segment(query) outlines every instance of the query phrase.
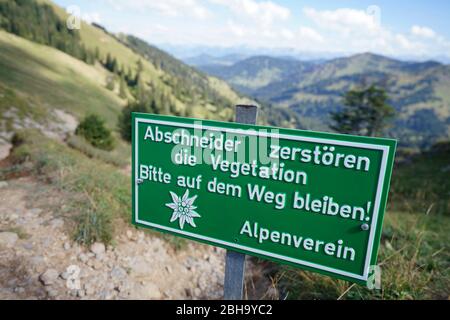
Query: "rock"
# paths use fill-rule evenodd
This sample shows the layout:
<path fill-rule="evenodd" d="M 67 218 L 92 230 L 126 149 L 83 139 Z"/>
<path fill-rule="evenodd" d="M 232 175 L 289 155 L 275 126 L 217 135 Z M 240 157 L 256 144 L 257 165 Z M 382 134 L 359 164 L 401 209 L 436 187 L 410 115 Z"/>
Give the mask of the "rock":
<path fill-rule="evenodd" d="M 47 289 L 47 293 L 48 297 L 53 298 L 57 296 L 58 294 L 57 290 L 51 288 L 50 287 L 48 291 Z"/>
<path fill-rule="evenodd" d="M 148 276 L 152 271 L 152 266 L 142 257 L 137 256 L 132 262 L 131 262 L 129 266 L 131 269 L 133 274 L 137 275 Z"/>
<path fill-rule="evenodd" d="M 65 242 L 63 246 L 64 250 L 68 251 L 69 250 L 71 249 L 71 244 L 69 242 Z"/>
<path fill-rule="evenodd" d="M 63 280 L 67 280 L 69 278 L 70 274 L 68 272 L 64 272 L 60 274 L 60 276 Z"/>
<path fill-rule="evenodd" d="M 41 214 L 43 210 L 39 208 L 35 208 L 28 210 L 27 215 L 32 216 L 36 216 L 40 214 L 40 212 Z"/>
<path fill-rule="evenodd" d="M 25 292 L 25 289 L 21 287 L 16 287 L 15 289 L 14 287 L 14 292 L 20 294 Z"/>
<path fill-rule="evenodd" d="M 171 274 L 172 273 L 172 269 L 168 264 L 165 268 L 168 273 Z"/>
<path fill-rule="evenodd" d="M 112 278 L 115 280 L 123 280 L 127 277 L 127 273 L 126 270 L 118 266 L 116 266 L 111 270 L 110 274 L 111 278 Z"/>
<path fill-rule="evenodd" d="M 9 184 L 5 181 L 0 181 L 0 189 L 3 188 L 7 187 L 8 185 Z"/>
<path fill-rule="evenodd" d="M 131 230 L 127 230 L 126 234 L 128 238 L 128 239 L 132 240 L 133 236 L 133 234 Z"/>
<path fill-rule="evenodd" d="M 83 253 L 80 253 L 78 257 L 79 260 L 83 263 L 87 263 L 87 262 L 89 259 L 87 255 Z"/>
<path fill-rule="evenodd" d="M 84 290 L 80 289 L 76 291 L 77 296 L 80 297 L 80 298 L 85 296 L 86 294 Z"/>
<path fill-rule="evenodd" d="M 93 244 L 92 244 L 90 248 L 91 252 L 95 254 L 96 256 L 103 255 L 105 253 L 106 249 L 104 244 L 102 243 L 97 242 Z"/>
<path fill-rule="evenodd" d="M 102 263 L 100 261 L 96 260 L 93 262 L 93 263 L 92 267 L 96 270 L 100 270 L 102 267 Z"/>
<path fill-rule="evenodd" d="M 54 228 L 60 228 L 64 225 L 64 221 L 62 219 L 58 218 L 54 219 L 50 221 L 50 225 Z"/>
<path fill-rule="evenodd" d="M 32 250 L 33 248 L 33 244 L 31 242 L 27 242 L 23 244 L 23 248 L 27 250 Z"/>
<path fill-rule="evenodd" d="M 199 288 L 195 288 L 194 291 L 194 296 L 196 297 L 200 297 L 201 293 L 201 290 Z"/>
<path fill-rule="evenodd" d="M 29 259 L 29 262 L 32 267 L 37 273 L 41 273 L 45 271 L 46 270 L 46 266 L 45 259 L 41 256 L 34 256 Z"/>
<path fill-rule="evenodd" d="M 69 290 L 68 293 L 70 296 L 75 297 L 76 297 L 78 293 L 77 294 L 78 290 Z"/>
<path fill-rule="evenodd" d="M 85 294 L 88 296 L 90 296 L 94 294 L 95 293 L 95 289 L 91 284 L 87 283 L 86 283 L 84 287 Z"/>
<path fill-rule="evenodd" d="M 135 285 L 134 288 L 131 293 L 131 299 L 141 300 L 154 299 L 161 299 L 162 295 L 161 292 L 158 287 L 154 284 L 150 282 L 146 282 L 144 283 L 140 283 Z"/>
<path fill-rule="evenodd" d="M 15 244 L 18 239 L 19 238 L 17 234 L 13 232 L 0 232 L 0 246 L 11 247 Z"/>
<path fill-rule="evenodd" d="M 59 276 L 59 272 L 57 270 L 53 269 L 48 269 L 42 274 L 41 274 L 39 278 L 42 283 L 47 286 L 52 284 L 57 280 Z"/>

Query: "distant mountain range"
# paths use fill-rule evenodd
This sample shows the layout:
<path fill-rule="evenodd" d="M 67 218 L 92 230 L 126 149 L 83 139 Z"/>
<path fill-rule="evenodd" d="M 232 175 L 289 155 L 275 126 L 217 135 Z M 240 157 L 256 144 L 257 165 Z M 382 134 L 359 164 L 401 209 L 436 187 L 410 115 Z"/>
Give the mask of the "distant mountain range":
<path fill-rule="evenodd" d="M 299 117 L 303 127 L 310 129 L 329 130 L 330 112 L 338 110 L 342 105 L 342 95 L 350 89 L 366 84 L 375 84 L 385 87 L 389 94 L 391 103 L 397 111 L 397 116 L 394 124 L 387 134 L 399 139 L 400 145 L 427 147 L 438 140 L 450 138 L 450 66 L 433 61 L 417 62 L 406 62 L 368 53 L 322 61 L 306 61 L 266 56 L 256 56 L 247 58 L 230 65 L 219 64 L 197 65 L 202 71 L 225 80 L 236 90 L 260 100 L 295 112 Z"/>

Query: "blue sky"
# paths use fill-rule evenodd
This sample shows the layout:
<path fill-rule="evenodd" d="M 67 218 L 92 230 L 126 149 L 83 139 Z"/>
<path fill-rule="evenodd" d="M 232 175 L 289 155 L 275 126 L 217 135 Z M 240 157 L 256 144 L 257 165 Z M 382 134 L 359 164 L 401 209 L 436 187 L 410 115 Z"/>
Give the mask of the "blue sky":
<path fill-rule="evenodd" d="M 228 47 L 245 46 L 256 48 L 291 48 L 303 52 L 329 52 L 346 54 L 370 51 L 393 56 L 424 57 L 450 56 L 450 1 L 440 0 L 428 1 L 384 0 L 380 1 L 350 0 L 343 1 L 319 0 L 262 0 L 100 0 L 92 1 L 56 0 L 55 2 L 63 7 L 76 6 L 84 20 L 99 22 L 113 32 L 129 33 L 140 37 L 153 44 L 195 45 Z"/>

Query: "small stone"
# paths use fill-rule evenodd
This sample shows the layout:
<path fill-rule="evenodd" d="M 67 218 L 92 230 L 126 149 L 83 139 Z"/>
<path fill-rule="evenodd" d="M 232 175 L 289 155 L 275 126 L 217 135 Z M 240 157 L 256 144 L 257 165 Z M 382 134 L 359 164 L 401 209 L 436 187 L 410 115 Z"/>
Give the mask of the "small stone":
<path fill-rule="evenodd" d="M 21 287 L 16 287 L 15 289 L 14 287 L 14 292 L 18 293 L 20 294 L 25 292 L 25 289 Z"/>
<path fill-rule="evenodd" d="M 95 254 L 96 256 L 104 254 L 106 250 L 105 245 L 102 243 L 97 242 L 93 244 L 92 244 L 90 248 L 91 252 Z"/>
<path fill-rule="evenodd" d="M 27 214 L 30 216 L 36 216 L 40 214 L 43 210 L 39 208 L 35 208 L 28 210 Z"/>
<path fill-rule="evenodd" d="M 80 289 L 76 291 L 76 295 L 79 297 L 84 297 L 86 293 L 85 292 L 84 290 Z"/>
<path fill-rule="evenodd" d="M 126 278 L 127 276 L 127 274 L 126 270 L 118 266 L 116 266 L 111 270 L 110 274 L 111 278 L 115 279 L 116 280 L 122 280 Z"/>
<path fill-rule="evenodd" d="M 53 298 L 57 296 L 58 294 L 57 290 L 53 289 L 49 289 L 48 291 L 47 289 L 47 293 L 48 297 L 49 297 Z"/>
<path fill-rule="evenodd" d="M 78 293 L 78 290 L 71 290 L 67 292 L 69 293 L 68 294 L 71 296 L 76 297 Z"/>
<path fill-rule="evenodd" d="M 168 273 L 171 274 L 172 272 L 172 268 L 171 267 L 167 265 L 165 268 Z"/>
<path fill-rule="evenodd" d="M 144 283 L 140 282 L 142 283 L 135 285 L 134 289 L 131 294 L 131 299 L 143 299 L 141 300 L 150 299 L 161 299 L 162 295 L 161 292 L 158 287 L 154 284 L 149 282 Z"/>
<path fill-rule="evenodd" d="M 11 247 L 15 244 L 18 239 L 19 238 L 17 234 L 13 232 L 0 232 L 0 246 Z"/>
<path fill-rule="evenodd" d="M 70 274 L 67 272 L 62 272 L 60 275 L 60 276 L 63 280 L 67 280 L 69 278 Z"/>
<path fill-rule="evenodd" d="M 29 259 L 29 262 L 32 267 L 37 273 L 41 273 L 45 271 L 46 270 L 46 266 L 45 259 L 41 256 L 34 256 Z"/>
<path fill-rule="evenodd" d="M 65 242 L 63 246 L 64 250 L 68 251 L 69 250 L 71 249 L 71 244 L 69 242 Z"/>
<path fill-rule="evenodd" d="M 19 215 L 14 213 L 10 215 L 9 218 L 10 221 L 14 221 L 18 219 L 19 217 Z"/>
<path fill-rule="evenodd" d="M 102 267 L 102 263 L 100 261 L 96 260 L 93 262 L 93 263 L 92 267 L 96 270 L 100 270 Z"/>
<path fill-rule="evenodd" d="M 90 296 L 94 294 L 95 292 L 95 291 L 94 287 L 88 284 L 86 284 L 84 290 L 85 290 L 85 294 L 88 296 Z"/>
<path fill-rule="evenodd" d="M 62 219 L 58 218 L 54 219 L 50 221 L 50 225 L 54 228 L 60 228 L 64 225 L 64 221 Z"/>
<path fill-rule="evenodd" d="M 130 241 L 133 237 L 133 235 L 132 231 L 128 230 L 127 230 L 126 234 L 129 240 L 130 238 Z"/>
<path fill-rule="evenodd" d="M 87 263 L 89 259 L 87 255 L 83 253 L 80 253 L 78 257 L 79 260 L 83 263 Z"/>
<path fill-rule="evenodd" d="M 52 284 L 57 280 L 59 276 L 59 272 L 57 270 L 53 269 L 48 269 L 42 274 L 41 274 L 39 278 L 43 284 L 47 286 Z"/>
<path fill-rule="evenodd" d="M 8 185 L 9 184 L 5 181 L 0 181 L 0 189 L 3 188 L 7 187 Z"/>
<path fill-rule="evenodd" d="M 194 296 L 196 297 L 200 297 L 201 293 L 201 290 L 199 288 L 195 288 L 194 291 Z"/>
<path fill-rule="evenodd" d="M 33 244 L 31 242 L 27 242 L 23 244 L 23 248 L 27 250 L 32 250 L 33 248 Z"/>

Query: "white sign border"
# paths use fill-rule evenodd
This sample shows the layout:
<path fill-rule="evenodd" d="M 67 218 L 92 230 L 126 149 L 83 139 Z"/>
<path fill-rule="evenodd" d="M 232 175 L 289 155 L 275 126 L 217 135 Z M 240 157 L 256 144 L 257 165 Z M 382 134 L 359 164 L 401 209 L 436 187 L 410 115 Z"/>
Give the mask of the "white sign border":
<path fill-rule="evenodd" d="M 387 160 L 389 153 L 390 146 L 375 145 L 363 143 L 342 141 L 322 138 L 304 137 L 286 134 L 272 133 L 230 128 L 223 128 L 212 126 L 208 126 L 170 121 L 140 118 L 136 115 L 134 129 L 138 131 L 139 122 L 146 123 L 188 128 L 200 129 L 224 132 L 231 132 L 237 134 L 243 134 L 270 137 L 276 134 L 276 138 L 290 140 L 312 142 L 326 144 L 346 146 L 367 149 L 378 150 L 382 150 L 382 158 L 380 171 L 379 175 L 372 222 L 370 228 L 368 247 L 364 267 L 364 271 L 363 275 L 353 273 L 294 258 L 289 257 L 229 242 L 208 237 L 185 231 L 145 221 L 139 219 L 138 214 L 138 185 L 135 180 L 135 221 L 141 224 L 184 235 L 194 238 L 216 243 L 266 256 L 293 263 L 310 267 L 344 276 L 358 280 L 367 281 L 369 276 L 370 263 L 381 201 L 381 197 L 387 165 Z M 135 134 L 135 160 L 134 164 L 135 168 L 135 177 L 138 178 L 138 140 L 136 132 Z"/>

